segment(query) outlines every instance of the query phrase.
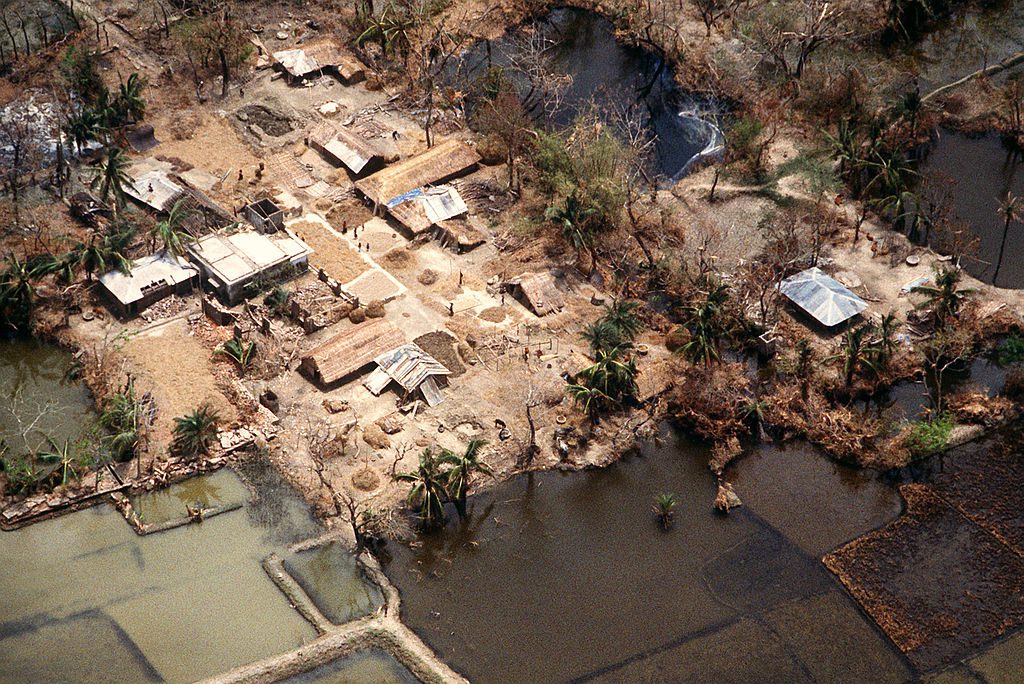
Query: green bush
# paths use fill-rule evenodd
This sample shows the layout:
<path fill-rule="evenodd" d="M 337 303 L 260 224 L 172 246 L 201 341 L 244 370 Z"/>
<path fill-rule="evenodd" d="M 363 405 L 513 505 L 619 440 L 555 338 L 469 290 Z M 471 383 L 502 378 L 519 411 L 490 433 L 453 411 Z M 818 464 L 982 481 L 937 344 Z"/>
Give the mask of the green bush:
<path fill-rule="evenodd" d="M 914 457 L 921 457 L 934 453 L 943 449 L 947 446 L 954 424 L 953 418 L 946 413 L 927 421 L 921 421 L 914 424 L 904 443 Z"/>
<path fill-rule="evenodd" d="M 1024 338 L 1014 335 L 1004 341 L 1004 342 L 999 348 L 997 353 L 999 363 L 1003 365 L 1019 364 L 1024 363 Z"/>

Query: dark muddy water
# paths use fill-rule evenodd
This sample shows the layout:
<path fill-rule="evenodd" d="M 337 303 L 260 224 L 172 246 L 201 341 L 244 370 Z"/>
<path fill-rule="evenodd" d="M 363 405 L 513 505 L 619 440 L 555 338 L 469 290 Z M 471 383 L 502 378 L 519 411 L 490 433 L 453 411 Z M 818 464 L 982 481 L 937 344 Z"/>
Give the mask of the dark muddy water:
<path fill-rule="evenodd" d="M 544 60 L 550 72 L 571 77 L 571 84 L 564 93 L 559 107 L 552 112 L 547 121 L 559 126 L 570 124 L 580 111 L 594 102 L 612 113 L 634 111 L 654 137 L 658 171 L 669 178 L 681 176 L 695 156 L 721 140 L 717 129 L 685 113 L 708 109 L 708 103 L 677 88 L 671 71 L 658 56 L 641 49 L 624 45 L 615 40 L 612 23 L 595 13 L 571 8 L 559 8 L 533 26 L 517 30 L 512 36 L 493 42 L 488 50 L 486 44 L 479 44 L 467 53 L 461 69 L 472 78 L 482 77 L 491 65 L 507 67 L 511 55 L 522 55 L 522 37 L 530 33 L 547 39 Z"/>
<path fill-rule="evenodd" d="M 451 524 L 445 533 L 421 538 L 415 548 L 391 544 L 385 568 L 403 595 L 403 618 L 453 666 L 477 682 L 620 681 L 905 681 L 909 675 L 902 658 L 864 617 L 818 560 L 822 553 L 898 516 L 901 505 L 895 490 L 874 478 L 837 467 L 808 448 L 761 449 L 741 462 L 730 475 L 746 505 L 726 517 L 712 512 L 715 484 L 707 469 L 707 449 L 665 433 L 666 444 L 603 470 L 574 474 L 549 473 L 516 479 L 474 500 L 471 521 Z M 674 492 L 679 502 L 674 528 L 666 532 L 656 526 L 650 505 L 658 492 Z"/>
<path fill-rule="evenodd" d="M 285 680 L 285 684 L 415 684 L 419 681 L 396 659 L 386 652 L 375 649 L 369 649 L 338 660 L 292 678 Z"/>
<path fill-rule="evenodd" d="M 1024 157 L 1007 149 L 997 135 L 992 134 L 979 137 L 972 137 L 943 130 L 922 166 L 922 174 L 937 171 L 953 179 L 952 200 L 956 216 L 970 227 L 980 241 L 976 259 L 964 259 L 965 269 L 984 282 L 1007 288 L 1024 288 L 1024 221 L 1014 221 L 1007 230 L 998 209 L 1008 192 L 1024 199 Z M 941 177 L 934 182 L 943 182 Z"/>

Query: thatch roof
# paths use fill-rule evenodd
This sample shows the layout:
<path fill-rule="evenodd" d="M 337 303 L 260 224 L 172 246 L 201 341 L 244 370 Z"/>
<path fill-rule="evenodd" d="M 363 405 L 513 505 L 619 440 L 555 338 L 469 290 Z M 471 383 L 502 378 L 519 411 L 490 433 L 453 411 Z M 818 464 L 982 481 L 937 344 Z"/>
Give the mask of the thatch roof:
<path fill-rule="evenodd" d="M 468 212 L 468 207 L 454 187 L 444 185 L 438 187 L 414 190 L 401 196 L 398 200 L 388 203 L 388 210 L 391 215 L 414 234 L 417 235 L 428 230 L 435 225 L 441 225 L 447 220 Z"/>
<path fill-rule="evenodd" d="M 426 151 L 397 163 L 355 183 L 360 191 L 377 204 L 387 204 L 401 195 L 461 175 L 473 167 L 480 161 L 480 157 L 474 148 L 455 140 L 450 140 L 434 146 Z"/>
<path fill-rule="evenodd" d="M 302 357 L 300 367 L 307 375 L 325 385 L 330 385 L 352 374 L 371 363 L 378 356 L 405 343 L 404 334 L 392 323 L 383 319 L 377 319 L 342 332 Z"/>
<path fill-rule="evenodd" d="M 523 274 L 507 283 L 520 291 L 525 302 L 536 315 L 543 316 L 560 311 L 565 307 L 564 297 L 556 285 L 553 276 L 547 272 L 532 272 Z"/>
<path fill-rule="evenodd" d="M 338 164 L 342 164 L 354 173 L 359 174 L 372 162 L 382 162 L 384 156 L 363 139 L 345 128 L 338 128 L 327 122 L 322 122 L 312 129 L 309 135 L 310 145 L 327 156 Z"/>

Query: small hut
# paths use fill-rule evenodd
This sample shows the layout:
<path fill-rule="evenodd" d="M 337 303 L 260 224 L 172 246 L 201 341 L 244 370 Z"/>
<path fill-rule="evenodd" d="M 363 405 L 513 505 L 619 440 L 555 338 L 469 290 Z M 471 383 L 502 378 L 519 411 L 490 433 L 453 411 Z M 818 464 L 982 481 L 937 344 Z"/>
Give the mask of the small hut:
<path fill-rule="evenodd" d="M 274 52 L 272 56 L 275 64 L 288 76 L 289 82 L 296 83 L 308 78 L 317 77 L 326 73 L 333 73 L 343 82 L 350 85 L 365 79 L 365 67 L 354 57 L 343 50 L 334 41 L 326 40 L 306 44 L 302 47 Z"/>
<path fill-rule="evenodd" d="M 526 306 L 538 316 L 543 316 L 561 311 L 565 305 L 565 301 L 561 291 L 557 288 L 554 278 L 550 272 L 529 272 L 521 275 L 507 282 L 504 287 Z"/>
<path fill-rule="evenodd" d="M 309 144 L 329 160 L 332 164 L 345 166 L 356 176 L 378 170 L 384 165 L 384 155 L 365 140 L 344 128 L 337 128 L 326 121 L 315 127 L 309 134 Z"/>
<path fill-rule="evenodd" d="M 869 307 L 863 299 L 818 268 L 813 267 L 783 280 L 779 286 L 779 291 L 801 309 L 827 328 L 833 328 L 856 316 Z"/>
<path fill-rule="evenodd" d="M 405 336 L 394 324 L 382 318 L 353 327 L 335 336 L 302 357 L 299 368 L 307 377 L 325 387 L 333 385 L 353 375 L 373 362 L 375 358 L 389 350 L 404 344 Z"/>
<path fill-rule="evenodd" d="M 163 251 L 133 262 L 127 274 L 114 270 L 104 274 L 99 278 L 100 284 L 108 298 L 112 309 L 119 317 L 126 318 L 139 314 L 150 305 L 172 294 L 185 294 L 190 292 L 199 282 L 199 271 L 184 259 Z"/>
<path fill-rule="evenodd" d="M 418 391 L 430 407 L 436 406 L 444 400 L 439 389 L 447 384 L 448 369 L 417 345 L 410 343 L 398 347 L 376 357 L 374 361 L 378 366 L 363 383 L 370 392 L 378 396 L 393 382 L 401 387 L 405 396 Z"/>

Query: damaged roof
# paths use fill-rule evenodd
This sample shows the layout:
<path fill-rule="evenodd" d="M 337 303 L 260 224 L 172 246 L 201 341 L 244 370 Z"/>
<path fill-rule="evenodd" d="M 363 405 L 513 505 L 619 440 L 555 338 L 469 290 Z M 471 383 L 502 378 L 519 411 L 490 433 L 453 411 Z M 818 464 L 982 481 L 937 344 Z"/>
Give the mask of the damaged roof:
<path fill-rule="evenodd" d="M 138 174 L 130 173 L 131 182 L 124 186 L 125 193 L 142 203 L 159 212 L 168 212 L 179 195 L 185 191 L 184 187 L 171 180 L 166 172 L 158 169 L 149 169 Z"/>
<path fill-rule="evenodd" d="M 370 162 L 383 160 L 383 155 L 363 139 L 344 128 L 338 128 L 327 122 L 322 122 L 311 131 L 309 137 L 310 145 L 345 166 L 355 174 L 362 172 Z"/>
<path fill-rule="evenodd" d="M 126 306 L 143 299 L 148 292 L 155 287 L 168 285 L 173 286 L 187 281 L 198 275 L 198 270 L 181 257 L 170 255 L 165 250 L 156 254 L 144 257 L 133 262 L 128 275 L 116 270 L 103 274 L 99 279 L 104 288 L 120 302 Z"/>
<path fill-rule="evenodd" d="M 377 204 L 388 204 L 402 195 L 443 181 L 462 174 L 474 167 L 480 160 L 480 156 L 473 147 L 456 140 L 447 140 L 421 153 L 401 161 L 356 182 L 356 186 L 360 191 Z"/>
<path fill-rule="evenodd" d="M 436 376 L 447 376 L 451 373 L 447 368 L 417 345 L 410 342 L 378 356 L 373 360 L 379 367 L 362 383 L 375 395 L 379 395 L 393 380 L 409 393 L 420 388 L 429 406 L 434 406 L 441 402 L 442 398 L 434 378 Z"/>
<path fill-rule="evenodd" d="M 438 225 L 451 218 L 467 213 L 468 207 L 454 187 L 445 185 L 431 188 L 416 189 L 393 199 L 387 204 L 389 213 L 397 220 L 416 234 L 426 231 L 433 225 Z"/>
<path fill-rule="evenodd" d="M 291 76 L 298 78 L 332 67 L 336 68 L 340 76 L 347 81 L 353 81 L 362 77 L 366 68 L 356 59 L 348 54 L 332 41 L 319 41 L 307 44 L 302 47 L 279 51 L 272 54 L 273 59 Z"/>
<path fill-rule="evenodd" d="M 552 274 L 548 272 L 530 272 L 525 273 L 510 281 L 509 284 L 519 288 L 531 309 L 537 316 L 543 316 L 561 311 L 565 305 L 564 297 L 556 285 Z"/>

